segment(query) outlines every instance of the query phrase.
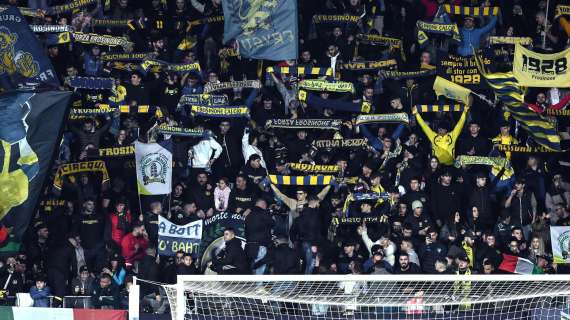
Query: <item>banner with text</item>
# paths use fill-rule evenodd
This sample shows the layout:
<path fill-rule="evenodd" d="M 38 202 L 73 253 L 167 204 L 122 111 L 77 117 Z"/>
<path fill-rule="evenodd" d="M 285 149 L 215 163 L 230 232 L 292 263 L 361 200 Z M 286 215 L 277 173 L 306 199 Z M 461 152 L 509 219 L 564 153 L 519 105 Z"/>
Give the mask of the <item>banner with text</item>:
<path fill-rule="evenodd" d="M 459 84 L 470 89 L 479 89 L 488 87 L 484 80 L 482 83 L 482 77 L 477 67 L 476 60 L 472 57 L 464 57 L 439 51 L 438 53 L 437 68 L 437 75 L 457 84 Z M 491 65 L 492 61 L 486 58 L 482 60 L 485 66 Z"/>
<path fill-rule="evenodd" d="M 518 43 L 515 48 L 513 67 L 513 74 L 521 86 L 534 87 L 570 87 L 570 73 L 568 69 L 568 61 L 570 57 L 570 48 L 558 53 L 548 54 L 540 54 L 529 50 Z"/>
<path fill-rule="evenodd" d="M 197 257 L 200 243 L 202 238 L 202 233 L 203 221 L 199 220 L 183 225 L 177 225 L 166 219 L 165 217 L 159 216 L 158 235 L 158 254 L 165 256 L 174 256 L 177 251 L 183 251 L 190 254 L 195 258 Z"/>

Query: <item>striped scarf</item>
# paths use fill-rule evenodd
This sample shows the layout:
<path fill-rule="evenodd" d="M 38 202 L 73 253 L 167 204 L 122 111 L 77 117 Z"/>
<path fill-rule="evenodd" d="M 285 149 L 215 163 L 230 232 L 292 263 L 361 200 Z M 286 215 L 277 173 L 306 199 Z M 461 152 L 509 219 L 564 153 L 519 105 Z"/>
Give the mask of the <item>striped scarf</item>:
<path fill-rule="evenodd" d="M 306 173 L 335 173 L 339 171 L 340 167 L 336 165 L 318 165 L 314 164 L 296 163 L 288 163 L 288 167 L 293 170 Z"/>
<path fill-rule="evenodd" d="M 268 67 L 266 70 L 267 73 L 288 74 L 293 76 L 306 75 L 328 76 L 332 76 L 332 68 L 316 67 L 309 68 L 301 67 Z"/>
<path fill-rule="evenodd" d="M 452 104 L 438 105 L 429 104 L 425 105 L 416 105 L 417 110 L 422 113 L 431 112 L 463 112 L 465 108 L 465 104 Z"/>
<path fill-rule="evenodd" d="M 269 175 L 269 178 L 272 184 L 277 185 L 305 185 L 310 186 L 325 185 L 329 185 L 333 178 L 333 176 L 327 175 L 319 175 L 297 176 L 273 175 Z"/>
<path fill-rule="evenodd" d="M 470 7 L 454 5 L 446 4 L 442 7 L 444 7 L 445 12 L 452 15 L 473 16 L 480 16 L 478 17 L 487 16 L 498 16 L 500 9 L 499 7 Z"/>

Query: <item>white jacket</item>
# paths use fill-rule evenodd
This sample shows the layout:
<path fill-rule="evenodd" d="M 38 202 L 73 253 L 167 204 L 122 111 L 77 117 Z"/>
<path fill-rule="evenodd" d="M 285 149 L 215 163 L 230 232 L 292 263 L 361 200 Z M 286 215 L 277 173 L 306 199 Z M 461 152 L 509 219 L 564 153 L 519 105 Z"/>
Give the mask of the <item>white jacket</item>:
<path fill-rule="evenodd" d="M 221 155 L 222 151 L 222 146 L 212 137 L 202 140 L 197 144 L 192 147 L 193 157 L 191 160 L 192 166 L 194 168 L 208 168 L 208 161 L 211 159 L 217 159 Z"/>
<path fill-rule="evenodd" d="M 266 164 L 264 160 L 263 155 L 260 149 L 257 147 L 249 144 L 249 131 L 248 133 L 245 129 L 244 132 L 242 139 L 242 151 L 244 159 L 246 163 L 251 155 L 256 154 L 260 156 L 261 158 L 261 165 L 263 168 L 267 168 Z"/>

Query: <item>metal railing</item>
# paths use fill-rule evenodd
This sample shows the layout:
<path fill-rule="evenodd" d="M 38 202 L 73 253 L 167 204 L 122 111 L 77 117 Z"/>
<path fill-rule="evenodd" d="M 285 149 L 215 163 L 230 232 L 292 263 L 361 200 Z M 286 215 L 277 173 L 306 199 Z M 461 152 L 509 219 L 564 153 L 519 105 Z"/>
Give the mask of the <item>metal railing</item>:
<path fill-rule="evenodd" d="M 64 296 L 62 303 L 58 304 L 54 302 L 57 298 L 54 296 L 49 296 L 49 306 L 50 308 L 54 307 L 67 308 L 86 309 L 93 308 L 91 301 L 91 296 Z M 17 296 L 6 296 L 5 298 L 0 300 L 0 305 L 9 306 L 15 306 L 19 305 Z M 107 298 L 112 298 L 112 296 L 101 296 Z"/>

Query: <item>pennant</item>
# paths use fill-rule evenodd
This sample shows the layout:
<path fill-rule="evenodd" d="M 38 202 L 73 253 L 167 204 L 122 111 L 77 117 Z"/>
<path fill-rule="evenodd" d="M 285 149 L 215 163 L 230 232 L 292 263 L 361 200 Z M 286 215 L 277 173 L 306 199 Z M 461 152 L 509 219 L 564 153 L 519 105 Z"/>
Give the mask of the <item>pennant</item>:
<path fill-rule="evenodd" d="M 143 143 L 139 141 L 135 141 L 135 155 L 136 171 L 138 191 L 139 195 L 157 195 L 170 194 L 172 189 L 172 144 L 171 140 L 166 140 L 159 143 Z"/>
<path fill-rule="evenodd" d="M 490 86 L 494 89 L 496 97 L 503 103 L 514 119 L 518 121 L 523 128 L 529 133 L 538 144 L 548 149 L 558 151 L 560 150 L 560 137 L 557 133 L 553 125 L 545 118 L 529 109 L 524 102 L 524 91 L 522 87 L 515 79 L 512 72 L 506 73 L 495 73 L 491 74 L 486 72 L 479 56 L 475 55 L 478 67 Z"/>
<path fill-rule="evenodd" d="M 238 81 L 224 82 L 216 83 L 208 82 L 204 87 L 204 93 L 208 93 L 223 90 L 243 88 L 250 88 L 259 89 L 261 88 L 261 84 L 259 80 L 244 80 L 242 81 Z"/>
<path fill-rule="evenodd" d="M 184 127 L 169 126 L 165 124 L 162 124 L 157 127 L 157 131 L 162 134 L 166 134 L 174 136 L 193 137 L 202 137 L 204 133 L 204 130 L 200 129 L 182 128 Z"/>
<path fill-rule="evenodd" d="M 0 33 L 2 52 L 2 56 L 0 59 L 0 92 L 16 89 L 21 86 L 26 86 L 33 87 L 42 84 L 46 84 L 53 87 L 59 87 L 60 84 L 55 71 L 43 48 L 38 41 L 36 37 L 30 29 L 25 19 L 20 13 L 16 7 L 0 8 Z"/>
<path fill-rule="evenodd" d="M 558 53 L 548 54 L 542 54 L 531 51 L 519 44 L 516 44 L 515 49 L 513 67 L 513 74 L 520 86 L 533 87 L 570 87 L 570 72 L 569 68 L 570 48 Z"/>
<path fill-rule="evenodd" d="M 461 104 L 454 104 L 436 105 L 431 104 L 427 105 L 416 105 L 416 107 L 418 111 L 423 113 L 430 112 L 463 112 L 465 108 L 465 105 Z"/>
<path fill-rule="evenodd" d="M 409 125 L 409 117 L 407 113 L 394 113 L 392 114 L 381 114 L 359 115 L 356 119 L 356 125 L 360 125 L 374 123 L 401 123 Z"/>
<path fill-rule="evenodd" d="M 306 129 L 339 130 L 342 124 L 342 120 L 336 119 L 271 119 L 267 121 L 265 127 L 269 129 L 270 128 L 297 129 Z"/>
<path fill-rule="evenodd" d="M 195 116 L 214 117 L 227 117 L 231 118 L 240 117 L 249 117 L 249 109 L 245 106 L 198 106 L 195 105 L 191 106 L 191 114 Z"/>
<path fill-rule="evenodd" d="M 338 92 L 354 93 L 354 86 L 352 82 L 336 81 L 338 82 L 329 82 L 325 80 L 313 80 L 307 79 L 300 81 L 298 87 L 306 90 L 313 91 Z"/>
<path fill-rule="evenodd" d="M 61 190 L 63 186 L 63 177 L 68 175 L 73 174 L 88 172 L 100 172 L 102 175 L 102 185 L 110 181 L 109 176 L 104 160 L 96 160 L 94 161 L 80 162 L 76 163 L 64 164 L 59 167 L 57 171 L 56 175 L 54 179 L 53 185 L 56 189 Z"/>
<path fill-rule="evenodd" d="M 296 185 L 298 186 L 303 185 L 310 186 L 325 185 L 329 185 L 334 176 L 327 175 L 319 175 L 297 176 L 273 175 L 269 174 L 269 178 L 272 184 L 277 185 Z"/>
<path fill-rule="evenodd" d="M 314 67 L 310 68 L 300 67 L 268 67 L 265 72 L 269 73 L 286 74 L 294 76 L 307 75 L 328 76 L 332 76 L 332 68 Z"/>
<path fill-rule="evenodd" d="M 466 105 L 469 105 L 469 95 L 471 94 L 471 90 L 470 90 L 452 82 L 445 79 L 441 77 L 437 76 L 433 86 L 433 88 L 437 96 L 444 96 L 450 99 L 462 102 Z"/>
<path fill-rule="evenodd" d="M 357 148 L 368 147 L 368 142 L 366 138 L 357 138 L 355 139 L 341 139 L 319 140 L 314 140 L 312 144 L 315 148 L 319 149 L 324 148 L 336 148 L 334 149 L 343 148 Z"/>
<path fill-rule="evenodd" d="M 241 56 L 245 58 L 279 61 L 298 58 L 298 24 L 297 1 L 293 0 L 271 1 L 245 0 L 224 0 L 222 4 L 224 15 L 224 35 L 223 40 L 224 44 L 235 40 Z"/>
<path fill-rule="evenodd" d="M 444 4 L 443 6 L 446 13 L 453 15 L 472 16 L 477 16 L 481 17 L 486 16 L 497 16 L 500 11 L 500 7 L 472 7 Z"/>
<path fill-rule="evenodd" d="M 288 167 L 293 170 L 306 173 L 329 173 L 329 174 L 338 172 L 340 171 L 340 167 L 336 165 L 318 165 L 314 164 L 296 163 L 288 163 Z"/>
<path fill-rule="evenodd" d="M 0 141 L 2 149 L 0 155 L 2 171 L 0 173 L 0 221 L 7 228 L 11 229 L 7 245 L 1 251 L 18 251 L 20 242 L 29 224 L 30 220 L 34 215 L 39 195 L 43 193 L 44 182 L 50 171 L 54 154 L 61 139 L 61 131 L 71 95 L 69 92 L 53 91 L 37 92 L 14 92 L 0 95 Z"/>

